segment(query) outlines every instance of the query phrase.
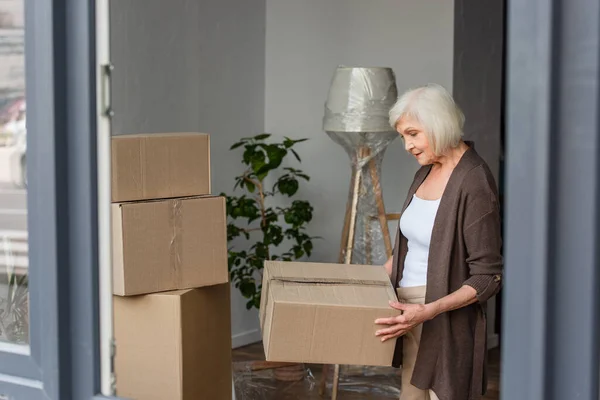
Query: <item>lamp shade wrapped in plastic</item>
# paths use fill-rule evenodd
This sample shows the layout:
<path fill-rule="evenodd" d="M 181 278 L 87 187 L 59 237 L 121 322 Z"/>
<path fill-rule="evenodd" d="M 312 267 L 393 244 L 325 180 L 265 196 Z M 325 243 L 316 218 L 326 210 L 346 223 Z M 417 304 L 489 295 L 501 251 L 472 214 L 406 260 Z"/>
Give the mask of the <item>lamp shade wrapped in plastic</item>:
<path fill-rule="evenodd" d="M 388 113 L 397 98 L 397 92 L 394 74 L 392 68 L 337 67 L 331 83 L 325 108 L 325 114 L 323 122 L 324 131 L 341 132 L 387 132 L 391 130 L 388 120 Z"/>
<path fill-rule="evenodd" d="M 323 128 L 332 140 L 342 146 L 349 155 L 352 168 L 352 175 L 348 202 L 342 235 L 342 242 L 339 259 L 340 262 L 359 264 L 384 264 L 391 253 L 391 242 L 380 183 L 381 167 L 385 149 L 398 135 L 389 124 L 388 112 L 398 97 L 395 76 L 391 68 L 338 67 L 332 79 L 325 107 L 323 122 Z"/>

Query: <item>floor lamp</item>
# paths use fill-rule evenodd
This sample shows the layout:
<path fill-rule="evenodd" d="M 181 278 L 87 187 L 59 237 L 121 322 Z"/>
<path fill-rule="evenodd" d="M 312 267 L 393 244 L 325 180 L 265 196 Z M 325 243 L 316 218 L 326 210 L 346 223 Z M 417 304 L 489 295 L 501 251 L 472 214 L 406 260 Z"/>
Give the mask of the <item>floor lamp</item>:
<path fill-rule="evenodd" d="M 325 107 L 325 114 L 323 120 L 323 128 L 332 140 L 344 148 L 350 157 L 351 171 L 350 186 L 345 215 L 339 257 L 339 263 L 368 264 L 383 265 L 392 253 L 392 246 L 383 199 L 381 184 L 381 166 L 386 148 L 398 135 L 389 124 L 388 113 L 397 98 L 395 76 L 391 68 L 377 67 L 368 68 L 339 66 L 336 70 L 332 79 Z M 335 365 L 333 380 L 332 399 L 336 399 L 339 379 L 339 365 Z M 325 365 L 319 393 L 324 394 L 326 377 L 330 368 Z"/>

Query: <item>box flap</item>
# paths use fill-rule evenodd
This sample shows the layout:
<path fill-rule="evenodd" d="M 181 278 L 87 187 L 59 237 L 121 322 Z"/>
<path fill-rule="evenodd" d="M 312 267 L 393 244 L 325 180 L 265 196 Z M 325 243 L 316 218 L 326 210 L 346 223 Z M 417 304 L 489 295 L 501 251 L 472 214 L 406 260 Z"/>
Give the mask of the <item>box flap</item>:
<path fill-rule="evenodd" d="M 193 291 L 195 289 L 181 289 L 183 290 L 178 290 L 159 292 L 150 294 L 150 295 L 159 296 L 170 296 L 181 297 Z"/>
<path fill-rule="evenodd" d="M 360 308 L 389 309 L 389 300 L 397 300 L 396 295 L 386 271 L 380 266 L 293 262 L 266 261 L 262 295 L 266 304 L 270 301 L 280 303 L 314 304 L 324 306 L 338 306 Z M 261 310 L 260 320 L 261 326 L 264 330 L 266 307 Z"/>
<path fill-rule="evenodd" d="M 265 261 L 265 267 L 268 271 L 269 279 L 284 282 L 333 284 L 366 285 L 386 286 L 391 285 L 390 279 L 385 271 L 382 267 L 370 265 L 346 264 L 320 263 L 300 262 Z"/>

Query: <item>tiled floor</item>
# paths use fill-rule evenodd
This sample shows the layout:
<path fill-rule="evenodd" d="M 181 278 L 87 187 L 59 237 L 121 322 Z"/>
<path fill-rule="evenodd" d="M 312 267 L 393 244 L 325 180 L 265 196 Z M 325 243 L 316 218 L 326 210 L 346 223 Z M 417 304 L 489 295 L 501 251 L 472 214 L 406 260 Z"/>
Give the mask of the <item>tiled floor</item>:
<path fill-rule="evenodd" d="M 252 372 L 244 370 L 245 362 L 251 361 L 264 360 L 262 342 L 234 350 L 233 355 L 235 373 L 236 393 L 237 400 L 264 400 L 327 399 L 318 395 L 318 384 L 321 378 L 322 366 L 318 365 L 307 365 L 309 372 L 304 380 L 297 382 L 282 382 L 274 379 L 272 370 L 267 370 Z M 398 393 L 399 379 L 394 368 L 370 368 L 366 369 L 343 367 L 340 380 L 339 400 L 363 399 L 367 398 L 375 400 L 390 399 L 398 399 Z M 484 400 L 499 400 L 499 378 L 500 370 L 499 349 L 493 349 L 489 355 L 489 376 L 488 391 Z"/>

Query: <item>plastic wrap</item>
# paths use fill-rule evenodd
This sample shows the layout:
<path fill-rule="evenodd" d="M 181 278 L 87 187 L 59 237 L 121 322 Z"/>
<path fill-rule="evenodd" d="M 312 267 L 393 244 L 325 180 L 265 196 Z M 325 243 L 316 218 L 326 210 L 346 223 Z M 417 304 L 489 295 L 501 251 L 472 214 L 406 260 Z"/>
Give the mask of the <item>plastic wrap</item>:
<path fill-rule="evenodd" d="M 336 70 L 333 77 L 325 106 L 325 113 L 323 121 L 323 130 L 334 132 L 388 132 L 392 130 L 388 122 L 388 113 L 397 98 L 397 91 L 394 74 L 392 68 L 376 67 L 369 68 L 340 66 Z"/>
<path fill-rule="evenodd" d="M 383 264 L 391 254 L 391 236 L 388 229 L 381 185 L 381 167 L 386 148 L 398 135 L 389 124 L 388 112 L 397 98 L 397 91 L 393 71 L 389 68 L 361 68 L 339 67 L 334 75 L 325 107 L 323 127 L 332 140 L 344 148 L 350 157 L 352 173 L 343 233 L 340 262 L 348 262 L 356 264 Z"/>
<path fill-rule="evenodd" d="M 324 397 L 319 395 L 319 382 L 321 378 L 321 366 L 308 367 L 304 376 L 301 380 L 292 382 L 280 381 L 275 378 L 273 369 L 253 371 L 249 368 L 245 368 L 245 363 L 234 363 L 234 383 L 236 400 L 272 400 L 321 399 L 330 397 L 332 380 L 330 376 L 327 382 L 327 393 Z M 399 375 L 399 369 L 392 368 L 349 366 L 341 366 L 338 390 L 338 398 L 348 399 L 399 399 L 401 379 Z"/>

